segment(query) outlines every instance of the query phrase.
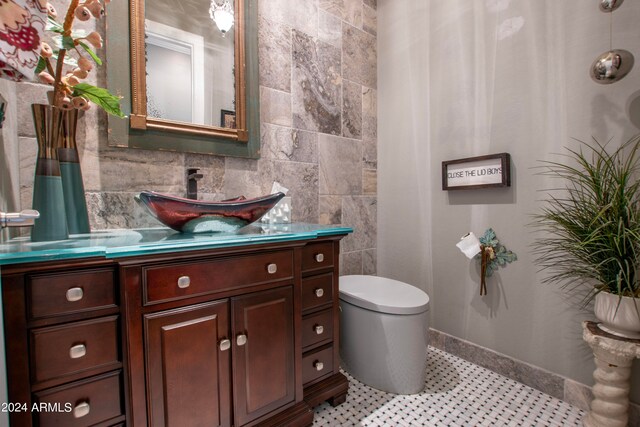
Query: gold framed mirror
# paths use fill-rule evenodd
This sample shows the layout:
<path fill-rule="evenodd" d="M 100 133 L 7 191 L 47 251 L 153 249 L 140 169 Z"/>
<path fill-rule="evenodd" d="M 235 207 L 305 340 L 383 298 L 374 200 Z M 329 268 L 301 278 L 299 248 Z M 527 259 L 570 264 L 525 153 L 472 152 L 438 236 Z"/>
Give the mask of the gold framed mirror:
<path fill-rule="evenodd" d="M 128 19 L 130 36 L 126 38 L 107 22 L 108 87 L 123 96 L 122 108 L 128 116 L 125 124 L 109 119 L 110 132 L 109 143 L 113 146 L 211 154 L 253 158 L 258 158 L 260 141 L 257 29 L 257 0 L 184 0 L 178 3 L 172 0 L 131 0 L 127 2 L 113 2 L 107 21 Z M 217 29 L 212 5 L 220 6 L 226 2 L 233 5 L 233 25 L 229 31 Z M 182 59 L 190 68 L 191 72 L 172 71 L 171 67 Z M 152 56 L 157 46 L 164 54 L 156 60 Z M 214 82 L 226 80 L 222 88 L 214 86 Z M 153 80 L 153 71 L 148 67 L 157 67 L 157 77 Z M 227 69 L 220 69 L 221 63 L 227 64 Z M 153 87 L 159 88 L 157 94 L 153 92 Z M 231 51 L 227 51 L 225 46 L 231 46 Z M 166 52 L 172 52 L 172 56 L 166 56 Z"/>

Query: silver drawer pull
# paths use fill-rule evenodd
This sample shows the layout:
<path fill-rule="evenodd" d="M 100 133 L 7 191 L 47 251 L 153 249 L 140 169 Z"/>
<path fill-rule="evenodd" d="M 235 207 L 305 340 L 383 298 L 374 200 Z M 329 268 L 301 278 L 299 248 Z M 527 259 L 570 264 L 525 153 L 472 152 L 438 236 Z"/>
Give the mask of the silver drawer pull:
<path fill-rule="evenodd" d="M 323 326 L 321 325 L 315 325 L 314 328 L 315 333 L 318 335 L 319 335 L 323 334 L 324 330 Z"/>
<path fill-rule="evenodd" d="M 322 288 L 318 288 L 314 290 L 316 297 L 321 298 L 324 294 L 324 290 Z"/>
<path fill-rule="evenodd" d="M 247 336 L 244 334 L 238 334 L 236 338 L 236 342 L 238 346 L 242 346 L 246 344 L 247 342 Z"/>
<path fill-rule="evenodd" d="M 182 276 L 178 278 L 177 284 L 179 288 L 184 289 L 189 287 L 190 285 L 190 277 L 188 276 Z"/>
<path fill-rule="evenodd" d="M 73 410 L 73 414 L 74 418 L 80 418 L 85 416 L 89 414 L 90 412 L 90 406 L 88 402 L 84 401 L 79 403 L 75 406 Z"/>
<path fill-rule="evenodd" d="M 69 289 L 68 289 L 66 293 L 66 297 L 67 301 L 72 302 L 78 301 L 82 299 L 83 297 L 83 289 L 79 287 L 74 287 Z"/>
<path fill-rule="evenodd" d="M 322 263 L 324 260 L 324 255 L 323 253 L 319 253 L 315 255 L 315 261 L 319 263 Z"/>
<path fill-rule="evenodd" d="M 219 346 L 219 347 L 221 351 L 226 351 L 230 349 L 231 345 L 231 341 L 228 339 L 224 339 L 220 341 Z"/>
<path fill-rule="evenodd" d="M 274 263 L 272 263 L 267 266 L 267 270 L 269 274 L 275 274 L 277 271 L 277 265 Z"/>
<path fill-rule="evenodd" d="M 315 361 L 313 365 L 314 367 L 317 371 L 322 371 L 324 367 L 323 363 L 319 361 Z"/>
<path fill-rule="evenodd" d="M 72 346 L 69 351 L 70 358 L 73 359 L 77 359 L 85 356 L 86 354 L 86 346 L 83 344 L 79 344 Z"/>

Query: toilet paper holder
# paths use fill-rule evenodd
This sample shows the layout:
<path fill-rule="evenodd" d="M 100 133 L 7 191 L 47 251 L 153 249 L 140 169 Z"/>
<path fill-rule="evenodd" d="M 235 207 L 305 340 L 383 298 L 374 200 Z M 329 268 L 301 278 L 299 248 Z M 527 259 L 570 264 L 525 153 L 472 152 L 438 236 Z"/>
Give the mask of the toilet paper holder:
<path fill-rule="evenodd" d="M 500 267 L 517 260 L 517 255 L 500 243 L 493 229 L 489 227 L 482 237 L 478 238 L 472 231 L 463 236 L 456 245 L 465 256 L 470 259 L 476 259 L 480 262 L 481 268 L 480 278 L 481 276 L 480 293 L 481 296 L 487 294 L 486 282 L 486 278 L 489 277 Z"/>

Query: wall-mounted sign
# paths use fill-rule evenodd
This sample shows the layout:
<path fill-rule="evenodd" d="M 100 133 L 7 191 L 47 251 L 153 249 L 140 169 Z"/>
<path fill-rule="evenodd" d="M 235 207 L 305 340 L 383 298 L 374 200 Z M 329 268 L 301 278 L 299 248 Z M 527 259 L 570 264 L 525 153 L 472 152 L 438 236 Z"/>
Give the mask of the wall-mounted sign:
<path fill-rule="evenodd" d="M 510 186 L 510 155 L 506 152 L 497 154 L 452 160 L 442 162 L 442 190 L 470 189 L 500 187 L 506 187 Z"/>

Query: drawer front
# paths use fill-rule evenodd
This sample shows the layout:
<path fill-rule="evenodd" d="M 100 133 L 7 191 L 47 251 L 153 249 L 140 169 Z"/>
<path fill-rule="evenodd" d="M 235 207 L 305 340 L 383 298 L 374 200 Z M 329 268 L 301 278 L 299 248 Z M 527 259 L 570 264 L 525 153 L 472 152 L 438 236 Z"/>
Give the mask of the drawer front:
<path fill-rule="evenodd" d="M 302 335 L 302 347 L 307 347 L 333 338 L 333 309 L 328 309 L 320 312 L 305 316 L 304 317 L 302 323 L 303 330 Z"/>
<path fill-rule="evenodd" d="M 36 383 L 80 372 L 97 367 L 119 364 L 118 350 L 117 315 L 60 326 L 36 329 L 30 331 L 32 367 L 32 382 Z"/>
<path fill-rule="evenodd" d="M 332 302 L 333 298 L 333 272 L 302 279 L 302 305 L 304 310 Z"/>
<path fill-rule="evenodd" d="M 306 384 L 333 372 L 333 346 L 317 351 L 303 355 L 303 384 Z"/>
<path fill-rule="evenodd" d="M 121 376 L 119 371 L 98 377 L 35 393 L 35 402 L 44 409 L 36 413 L 39 422 L 35 425 L 51 427 L 75 427 L 95 425 L 124 415 L 123 406 L 121 400 Z"/>
<path fill-rule="evenodd" d="M 302 252 L 302 271 L 313 270 L 333 266 L 333 242 L 323 242 L 321 243 L 312 243 L 305 246 Z"/>
<path fill-rule="evenodd" d="M 145 304 L 150 304 L 229 290 L 266 282 L 285 279 L 293 277 L 293 254 L 292 250 L 282 251 L 197 262 L 148 267 L 144 268 L 144 296 Z"/>
<path fill-rule="evenodd" d="M 113 270 L 102 269 L 90 271 L 66 274 L 36 275 L 30 277 L 28 289 L 29 309 L 29 316 L 33 319 L 65 314 L 68 314 L 101 308 L 116 307 L 116 295 Z"/>

